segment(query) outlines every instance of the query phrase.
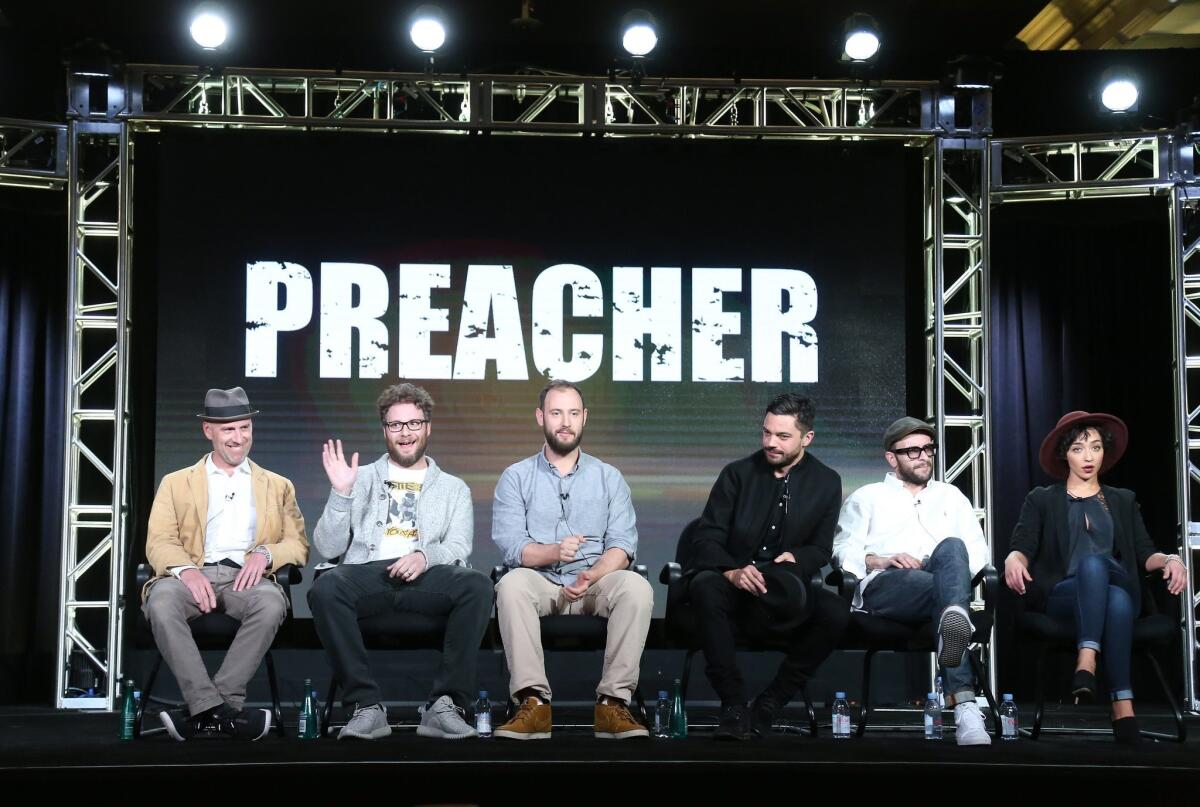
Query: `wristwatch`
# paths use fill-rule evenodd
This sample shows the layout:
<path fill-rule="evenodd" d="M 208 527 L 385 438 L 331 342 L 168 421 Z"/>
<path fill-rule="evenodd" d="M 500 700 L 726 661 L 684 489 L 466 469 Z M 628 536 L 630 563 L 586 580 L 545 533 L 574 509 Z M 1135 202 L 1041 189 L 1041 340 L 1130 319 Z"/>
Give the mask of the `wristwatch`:
<path fill-rule="evenodd" d="M 266 568 L 269 569 L 273 566 L 273 557 L 271 551 L 264 545 L 259 545 L 252 550 L 253 553 L 264 555 L 266 559 Z"/>

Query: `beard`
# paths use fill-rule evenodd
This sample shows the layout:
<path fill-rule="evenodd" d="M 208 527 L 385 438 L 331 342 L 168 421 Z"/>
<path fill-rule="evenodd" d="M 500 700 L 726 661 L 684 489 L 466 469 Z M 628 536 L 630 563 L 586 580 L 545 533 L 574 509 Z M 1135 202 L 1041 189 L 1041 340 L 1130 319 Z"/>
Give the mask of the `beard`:
<path fill-rule="evenodd" d="M 414 465 L 422 459 L 425 453 L 426 445 L 426 441 L 422 439 L 414 442 L 411 447 L 405 447 L 413 449 L 411 454 L 402 454 L 399 446 L 389 441 L 387 448 L 389 456 L 394 463 L 403 468 L 408 468 Z"/>
<path fill-rule="evenodd" d="M 780 468 L 785 467 L 796 461 L 799 456 L 802 449 L 798 447 L 795 451 L 790 453 L 786 452 L 782 453 L 777 459 L 764 450 L 764 457 L 769 466 Z"/>
<path fill-rule="evenodd" d="M 933 469 L 932 462 L 928 462 L 924 466 L 918 467 L 910 467 L 899 461 L 895 470 L 896 475 L 901 481 L 916 485 L 926 485 L 931 478 Z"/>
<path fill-rule="evenodd" d="M 563 438 L 556 433 L 548 429 L 544 429 L 545 438 L 547 443 L 555 453 L 561 456 L 565 456 L 575 450 L 580 444 L 582 440 L 582 432 L 581 430 Z"/>

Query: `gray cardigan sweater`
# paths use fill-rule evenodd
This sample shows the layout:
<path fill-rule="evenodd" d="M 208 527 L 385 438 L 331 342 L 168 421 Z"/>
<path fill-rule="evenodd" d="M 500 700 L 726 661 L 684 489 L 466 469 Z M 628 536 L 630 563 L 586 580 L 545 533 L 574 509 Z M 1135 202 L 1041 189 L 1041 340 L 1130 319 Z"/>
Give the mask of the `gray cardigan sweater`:
<path fill-rule="evenodd" d="M 350 497 L 331 490 L 326 504 L 313 532 L 314 545 L 325 558 L 342 557 L 342 563 L 364 563 L 377 560 L 384 526 L 387 519 L 389 494 L 384 484 L 388 477 L 388 456 L 384 455 L 370 465 L 360 468 Z M 441 470 L 431 457 L 426 456 L 428 467 L 417 505 L 418 550 L 425 554 L 429 566 L 441 564 L 468 565 L 473 539 L 473 510 L 469 488 L 464 481 Z"/>

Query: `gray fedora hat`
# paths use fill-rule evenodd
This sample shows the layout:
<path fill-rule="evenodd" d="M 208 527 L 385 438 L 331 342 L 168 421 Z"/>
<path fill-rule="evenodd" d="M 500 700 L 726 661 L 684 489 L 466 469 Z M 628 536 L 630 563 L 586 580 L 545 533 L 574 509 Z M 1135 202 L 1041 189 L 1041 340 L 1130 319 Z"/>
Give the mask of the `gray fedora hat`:
<path fill-rule="evenodd" d="M 204 421 L 213 422 L 231 422 L 251 418 L 260 412 L 252 409 L 249 403 L 247 394 L 242 387 L 238 386 L 227 390 L 211 389 L 205 394 L 204 411 L 196 416 Z"/>

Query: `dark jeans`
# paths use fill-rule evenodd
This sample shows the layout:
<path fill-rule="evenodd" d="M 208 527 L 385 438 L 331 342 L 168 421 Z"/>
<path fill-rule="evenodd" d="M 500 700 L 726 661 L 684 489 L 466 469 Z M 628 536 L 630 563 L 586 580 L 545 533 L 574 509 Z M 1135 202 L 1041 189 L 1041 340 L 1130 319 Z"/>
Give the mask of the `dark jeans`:
<path fill-rule="evenodd" d="M 493 599 L 491 582 L 483 573 L 460 566 L 434 565 L 410 583 L 388 576 L 387 567 L 395 561 L 386 560 L 360 564 L 342 564 L 320 576 L 307 594 L 318 636 L 331 658 L 334 670 L 344 687 L 343 705 L 369 705 L 382 701 L 380 690 L 370 673 L 367 653 L 357 619 L 392 612 L 410 612 L 447 617 L 441 662 L 434 679 L 430 700 L 448 694 L 459 707 L 467 708 L 473 700 L 479 647 L 489 620 Z"/>
<path fill-rule="evenodd" d="M 967 549 L 961 539 L 951 537 L 941 541 L 920 569 L 889 568 L 874 577 L 863 591 L 863 607 L 868 613 L 900 622 L 921 624 L 932 619 L 936 626 L 945 608 L 956 604 L 970 612 L 971 580 Z M 969 661 L 964 653 L 963 663 L 943 670 L 945 694 L 955 703 L 974 698 L 975 684 Z"/>
<path fill-rule="evenodd" d="M 693 577 L 689 585 L 689 598 L 696 611 L 697 627 L 706 660 L 706 674 L 724 705 L 745 704 L 747 700 L 745 685 L 736 661 L 736 635 L 740 633 L 751 638 L 781 641 L 786 646 L 785 657 L 764 695 L 781 704 L 786 704 L 802 684 L 811 677 L 833 650 L 849 623 L 849 612 L 844 600 L 823 589 L 813 592 L 808 581 L 800 579 L 794 564 L 760 565 L 769 593 L 760 597 L 736 588 L 719 572 L 703 571 Z"/>
<path fill-rule="evenodd" d="M 1074 576 L 1066 578 L 1055 585 L 1047 601 L 1046 614 L 1056 620 L 1073 624 L 1077 630 L 1078 647 L 1096 650 L 1100 655 L 1113 700 L 1132 699 L 1131 678 L 1131 653 L 1134 622 L 1140 609 L 1140 602 L 1136 607 L 1137 592 L 1134 582 L 1119 562 L 1109 556 L 1089 555 L 1081 561 Z"/>

